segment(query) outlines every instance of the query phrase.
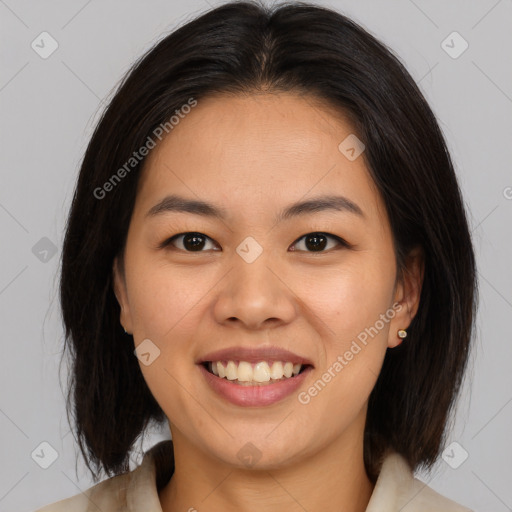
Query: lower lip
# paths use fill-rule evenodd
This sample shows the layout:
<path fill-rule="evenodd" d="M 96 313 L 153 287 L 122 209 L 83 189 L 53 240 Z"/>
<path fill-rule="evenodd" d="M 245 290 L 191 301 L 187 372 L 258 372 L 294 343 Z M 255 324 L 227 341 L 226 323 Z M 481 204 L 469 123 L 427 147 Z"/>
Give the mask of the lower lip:
<path fill-rule="evenodd" d="M 210 373 L 201 363 L 197 366 L 203 374 L 207 382 L 214 391 L 232 403 L 239 406 L 267 406 L 275 403 L 290 395 L 299 388 L 309 373 L 313 369 L 309 365 L 305 370 L 296 376 L 270 384 L 255 386 L 247 386 L 238 384 Z"/>

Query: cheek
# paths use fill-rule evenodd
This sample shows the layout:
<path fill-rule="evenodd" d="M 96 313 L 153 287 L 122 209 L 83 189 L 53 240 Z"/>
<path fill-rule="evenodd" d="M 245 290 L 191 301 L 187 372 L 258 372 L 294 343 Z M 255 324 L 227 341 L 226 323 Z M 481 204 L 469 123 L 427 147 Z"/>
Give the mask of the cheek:
<path fill-rule="evenodd" d="M 198 397 L 198 392 L 194 390 L 194 381 L 192 377 L 196 370 L 193 362 L 194 336 L 204 312 L 204 302 L 212 285 L 206 277 L 195 271 L 158 264 L 149 264 L 147 257 L 138 263 L 129 282 L 130 306 L 134 322 L 134 338 L 137 345 L 147 338 L 157 346 L 153 350 L 159 355 L 148 365 L 140 364 L 141 371 L 147 384 L 155 398 L 167 415 L 179 424 L 184 411 L 200 420 L 202 411 L 195 401 L 190 399 L 190 395 Z"/>
<path fill-rule="evenodd" d="M 392 296 L 394 280 L 394 267 L 392 261 L 386 260 L 381 261 L 369 253 L 364 254 L 358 253 L 345 264 L 327 271 L 311 273 L 299 280 L 301 297 L 305 297 L 305 302 L 322 321 L 326 327 L 325 331 L 339 349 L 366 329 L 374 325 L 377 320 L 388 310 Z M 383 329 L 383 334 L 387 333 L 387 329 Z"/>
<path fill-rule="evenodd" d="M 314 419 L 328 435 L 335 435 L 351 418 L 355 418 L 367 400 L 377 380 L 386 352 L 389 321 L 393 316 L 389 315 L 389 310 L 394 280 L 394 267 L 384 260 L 380 262 L 368 255 L 360 258 L 356 264 L 344 266 L 332 271 L 321 279 L 311 280 L 311 292 L 309 298 L 315 313 L 328 328 L 326 337 L 322 340 L 324 353 L 317 377 L 299 398 L 306 416 Z M 388 320 L 383 322 L 381 314 Z"/>
<path fill-rule="evenodd" d="M 141 336 L 165 342 L 170 339 L 177 341 L 181 338 L 176 336 L 176 332 L 191 329 L 193 325 L 194 311 L 198 311 L 201 307 L 201 300 L 205 300 L 209 289 L 208 282 L 196 271 L 173 268 L 169 266 L 158 264 L 151 265 L 147 262 L 133 267 L 132 280 L 128 282 L 129 290 L 130 307 L 134 321 L 135 333 Z"/>

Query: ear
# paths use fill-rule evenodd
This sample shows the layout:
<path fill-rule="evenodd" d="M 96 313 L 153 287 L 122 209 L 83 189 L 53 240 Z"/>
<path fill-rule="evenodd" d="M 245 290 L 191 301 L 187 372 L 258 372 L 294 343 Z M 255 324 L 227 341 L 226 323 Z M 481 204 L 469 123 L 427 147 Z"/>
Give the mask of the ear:
<path fill-rule="evenodd" d="M 132 320 L 128 300 L 124 273 L 122 270 L 118 257 L 117 255 L 114 259 L 112 271 L 113 273 L 113 283 L 114 293 L 121 308 L 120 319 L 121 324 L 128 334 L 133 334 L 133 329 Z"/>
<path fill-rule="evenodd" d="M 394 300 L 394 308 L 396 313 L 390 324 L 390 329 L 388 339 L 388 347 L 392 348 L 400 344 L 402 340 L 397 333 L 399 329 L 407 329 L 417 312 L 419 307 L 420 298 L 424 275 L 424 254 L 422 248 L 418 246 L 411 250 L 406 258 L 404 270 L 402 276 L 399 276 L 395 289 Z"/>

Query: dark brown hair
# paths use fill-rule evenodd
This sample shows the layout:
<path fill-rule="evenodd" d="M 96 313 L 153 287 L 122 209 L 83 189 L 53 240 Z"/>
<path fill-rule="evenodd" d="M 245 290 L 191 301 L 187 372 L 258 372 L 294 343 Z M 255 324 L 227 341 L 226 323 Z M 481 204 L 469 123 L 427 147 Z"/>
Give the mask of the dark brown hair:
<path fill-rule="evenodd" d="M 433 113 L 416 84 L 396 56 L 368 32 L 343 15 L 327 8 L 296 2 L 266 7 L 255 2 L 231 2 L 205 13 L 166 36 L 134 65 L 118 88 L 96 128 L 83 159 L 67 225 L 62 256 L 60 294 L 66 341 L 72 361 L 67 408 L 72 411 L 79 447 L 95 480 L 102 468 L 109 476 L 129 470 L 129 456 L 135 441 L 152 422 L 161 423 L 167 419 L 144 381 L 131 339 L 119 325 L 120 309 L 113 291 L 112 268 L 114 256 L 122 254 L 135 199 L 137 183 L 145 159 L 137 163 L 101 198 L 97 192 L 146 142 L 149 135 L 192 98 L 199 102 L 211 94 L 251 94 L 265 92 L 297 92 L 323 101 L 347 116 L 366 147 L 364 157 L 374 182 L 385 203 L 393 235 L 398 272 L 403 272 L 405 257 L 418 244 L 424 251 L 425 273 L 418 312 L 409 327 L 407 342 L 387 352 L 379 378 L 370 396 L 364 439 L 364 459 L 368 476 L 375 482 L 385 450 L 392 449 L 403 455 L 412 468 L 430 469 L 441 451 L 449 416 L 454 408 L 468 358 L 476 307 L 475 259 L 463 202 L 447 147 Z"/>

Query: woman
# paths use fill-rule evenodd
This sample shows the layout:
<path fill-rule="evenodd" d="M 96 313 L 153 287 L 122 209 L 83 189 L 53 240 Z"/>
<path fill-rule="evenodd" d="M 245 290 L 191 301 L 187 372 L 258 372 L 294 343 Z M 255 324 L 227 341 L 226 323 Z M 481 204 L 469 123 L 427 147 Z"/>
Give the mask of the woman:
<path fill-rule="evenodd" d="M 471 341 L 476 303 L 475 260 L 463 204 L 452 163 L 434 115 L 410 75 L 390 51 L 354 22 L 331 10 L 303 3 L 266 8 L 253 2 L 227 3 L 184 25 L 157 44 L 129 72 L 100 121 L 85 154 L 69 218 L 62 258 L 61 299 L 67 344 L 74 362 L 68 405 L 73 414 L 78 443 L 96 482 L 102 470 L 110 477 L 81 494 L 40 510 L 128 510 L 132 511 L 221 510 L 468 511 L 412 477 L 414 469 L 430 469 L 443 449 L 447 426 L 463 377 Z M 128 463 L 133 445 L 151 422 L 168 422 L 173 440 L 158 443 L 131 472 Z"/>

